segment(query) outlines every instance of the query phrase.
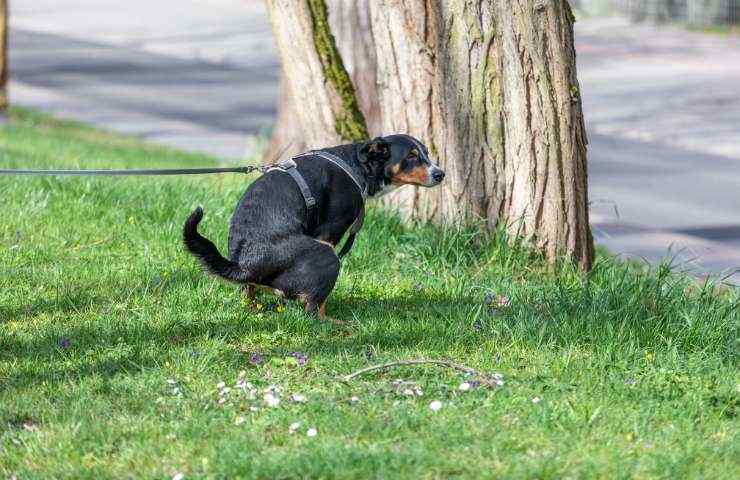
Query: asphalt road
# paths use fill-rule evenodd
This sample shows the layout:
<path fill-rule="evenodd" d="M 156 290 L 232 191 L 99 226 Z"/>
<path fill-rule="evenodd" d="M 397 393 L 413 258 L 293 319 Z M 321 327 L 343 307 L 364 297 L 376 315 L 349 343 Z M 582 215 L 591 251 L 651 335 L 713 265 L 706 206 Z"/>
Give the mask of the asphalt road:
<path fill-rule="evenodd" d="M 681 267 L 699 274 L 725 272 L 740 266 L 740 38 L 714 36 L 681 30 L 629 25 L 618 18 L 578 21 L 576 31 L 581 90 L 589 135 L 591 219 L 599 243 L 618 253 L 640 257 L 655 262 L 670 254 Z M 279 64 L 261 0 L 128 0 L 18 0 L 11 3 L 11 102 L 181 148 L 199 150 L 235 160 L 258 150 L 260 137 L 274 122 Z"/>
<path fill-rule="evenodd" d="M 724 276 L 740 266 L 740 38 L 689 32 L 679 28 L 635 26 L 618 19 L 600 19 L 578 22 L 576 32 L 579 73 L 589 136 L 589 187 L 592 204 L 592 221 L 597 241 L 612 251 L 645 258 L 654 263 L 668 256 L 682 268 L 699 274 L 710 272 Z M 740 284 L 740 275 L 736 274 L 729 280 Z"/>

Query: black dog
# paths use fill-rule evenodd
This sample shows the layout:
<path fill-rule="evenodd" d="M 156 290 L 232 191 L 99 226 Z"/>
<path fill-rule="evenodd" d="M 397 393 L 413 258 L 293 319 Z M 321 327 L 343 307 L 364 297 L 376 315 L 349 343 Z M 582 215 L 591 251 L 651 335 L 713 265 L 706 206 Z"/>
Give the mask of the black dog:
<path fill-rule="evenodd" d="M 407 135 L 392 135 L 361 143 L 342 145 L 308 153 L 295 158 L 296 167 L 316 201 L 316 208 L 309 209 L 297 181 L 286 172 L 278 169 L 270 170 L 250 185 L 236 208 L 231 221 L 229 241 L 229 260 L 223 257 L 213 243 L 199 234 L 197 227 L 203 216 L 202 208 L 197 208 L 186 221 L 183 234 L 186 248 L 198 258 L 207 271 L 222 278 L 244 285 L 251 299 L 255 295 L 255 285 L 271 288 L 278 295 L 305 302 L 306 311 L 325 318 L 325 302 L 334 287 L 341 266 L 334 249 L 342 237 L 364 211 L 364 197 L 378 197 L 398 186 L 407 184 L 431 187 L 440 184 L 446 174 L 429 159 L 427 148 L 417 140 Z M 312 222 L 309 213 L 316 217 Z"/>

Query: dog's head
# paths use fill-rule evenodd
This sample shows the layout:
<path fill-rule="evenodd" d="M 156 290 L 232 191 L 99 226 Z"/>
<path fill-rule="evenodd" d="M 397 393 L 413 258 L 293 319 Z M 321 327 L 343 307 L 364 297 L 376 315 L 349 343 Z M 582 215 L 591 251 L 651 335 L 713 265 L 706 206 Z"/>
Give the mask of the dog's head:
<path fill-rule="evenodd" d="M 405 135 L 392 135 L 384 137 L 378 137 L 363 144 L 360 149 L 360 162 L 366 176 L 376 188 L 371 188 L 370 195 L 383 191 L 388 186 L 414 185 L 428 187 L 439 185 L 445 177 L 445 172 L 430 159 L 426 146 L 411 136 Z"/>

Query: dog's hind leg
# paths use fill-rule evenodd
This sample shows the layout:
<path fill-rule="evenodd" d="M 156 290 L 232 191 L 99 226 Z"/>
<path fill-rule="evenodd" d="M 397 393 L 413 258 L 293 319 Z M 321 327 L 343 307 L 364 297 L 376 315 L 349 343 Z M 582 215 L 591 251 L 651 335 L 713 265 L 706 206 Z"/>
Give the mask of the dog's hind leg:
<path fill-rule="evenodd" d="M 303 237 L 295 247 L 296 254 L 293 264 L 272 281 L 273 287 L 288 293 L 290 297 L 298 298 L 304 302 L 307 313 L 315 314 L 322 319 L 326 318 L 326 301 L 333 289 L 339 274 L 340 266 L 339 260 L 334 251 L 329 245 L 315 241 L 309 237 Z"/>
<path fill-rule="evenodd" d="M 242 291 L 243 293 L 247 298 L 250 302 L 254 302 L 256 298 L 256 289 L 255 285 L 250 283 L 242 286 Z"/>

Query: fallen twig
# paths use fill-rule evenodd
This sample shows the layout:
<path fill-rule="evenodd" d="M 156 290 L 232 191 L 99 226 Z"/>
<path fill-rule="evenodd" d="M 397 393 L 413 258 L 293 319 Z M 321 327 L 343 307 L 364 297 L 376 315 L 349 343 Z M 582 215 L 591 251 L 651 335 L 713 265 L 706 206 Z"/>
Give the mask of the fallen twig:
<path fill-rule="evenodd" d="M 474 369 L 460 364 L 445 360 L 413 359 L 415 360 L 408 360 L 398 361 L 367 367 L 340 378 L 345 382 L 347 382 L 359 376 L 369 372 L 375 371 L 398 366 L 407 366 L 429 364 L 440 366 L 453 369 L 481 377 L 485 381 L 487 377 Z"/>

